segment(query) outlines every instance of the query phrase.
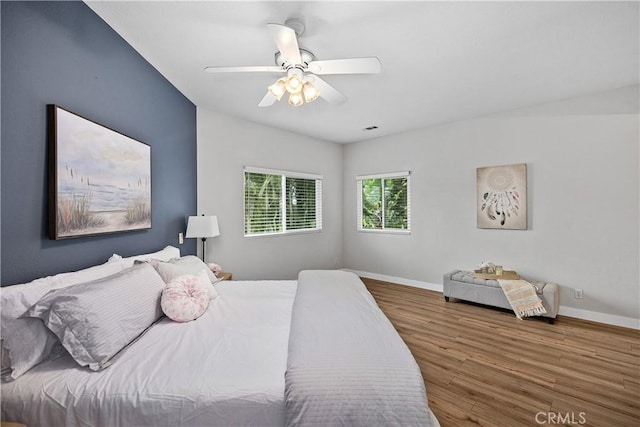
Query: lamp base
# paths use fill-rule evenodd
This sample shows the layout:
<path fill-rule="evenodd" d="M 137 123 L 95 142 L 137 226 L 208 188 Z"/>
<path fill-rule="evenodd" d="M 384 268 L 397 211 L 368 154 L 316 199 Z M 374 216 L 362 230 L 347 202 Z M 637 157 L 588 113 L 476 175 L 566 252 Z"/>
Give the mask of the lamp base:
<path fill-rule="evenodd" d="M 204 236 L 202 239 L 201 237 L 202 243 L 202 261 L 206 263 L 205 258 L 205 245 L 206 239 Z"/>

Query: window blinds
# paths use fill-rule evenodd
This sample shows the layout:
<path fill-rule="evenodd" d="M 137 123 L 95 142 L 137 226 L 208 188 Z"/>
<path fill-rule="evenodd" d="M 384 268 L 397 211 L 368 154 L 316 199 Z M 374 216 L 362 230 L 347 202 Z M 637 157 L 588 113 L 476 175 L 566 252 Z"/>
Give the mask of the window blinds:
<path fill-rule="evenodd" d="M 257 168 L 245 167 L 244 172 L 245 230 L 245 236 L 249 236 L 315 230 L 322 230 L 322 176 L 304 173 Z"/>

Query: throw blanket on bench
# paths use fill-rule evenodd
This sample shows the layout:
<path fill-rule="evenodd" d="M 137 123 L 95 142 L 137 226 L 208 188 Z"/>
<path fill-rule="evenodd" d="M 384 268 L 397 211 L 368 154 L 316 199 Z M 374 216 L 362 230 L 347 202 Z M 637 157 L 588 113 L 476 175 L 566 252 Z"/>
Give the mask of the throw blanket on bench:
<path fill-rule="evenodd" d="M 546 310 L 537 294 L 534 286 L 530 283 L 522 279 L 516 280 L 497 279 L 500 285 L 517 318 L 520 319 L 524 317 L 534 316 L 546 314 Z"/>
<path fill-rule="evenodd" d="M 299 274 L 297 293 L 293 304 L 285 385 L 285 406 L 286 426 L 432 426 L 424 384 L 419 367 L 408 348 L 358 277 L 352 273 L 341 271 L 304 271 Z"/>

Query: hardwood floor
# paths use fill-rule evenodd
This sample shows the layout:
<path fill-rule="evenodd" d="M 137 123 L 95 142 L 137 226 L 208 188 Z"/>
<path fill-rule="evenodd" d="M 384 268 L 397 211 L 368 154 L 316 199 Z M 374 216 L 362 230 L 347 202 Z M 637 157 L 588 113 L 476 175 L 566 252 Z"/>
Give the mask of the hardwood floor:
<path fill-rule="evenodd" d="M 553 326 L 540 319 L 519 320 L 510 312 L 458 301 L 445 302 L 441 293 L 368 279 L 362 280 L 409 347 L 422 370 L 430 406 L 443 427 L 454 426 L 498 426 L 575 425 L 615 427 L 640 425 L 640 331 L 559 316 Z"/>

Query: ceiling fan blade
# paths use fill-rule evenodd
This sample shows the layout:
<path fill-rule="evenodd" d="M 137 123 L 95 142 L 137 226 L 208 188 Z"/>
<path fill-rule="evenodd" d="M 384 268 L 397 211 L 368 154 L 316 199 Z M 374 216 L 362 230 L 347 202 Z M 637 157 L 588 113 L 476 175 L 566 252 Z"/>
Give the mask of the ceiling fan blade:
<path fill-rule="evenodd" d="M 272 91 L 267 91 L 267 92 L 263 98 L 258 105 L 260 107 L 268 107 L 274 104 L 277 100 L 277 98 L 270 92 Z"/>
<path fill-rule="evenodd" d="M 374 57 L 368 57 L 366 58 L 354 58 L 348 59 L 326 60 L 313 61 L 308 64 L 308 71 L 318 75 L 337 74 L 373 74 L 381 72 L 381 64 L 378 58 Z"/>
<path fill-rule="evenodd" d="M 260 72 L 281 73 L 286 72 L 281 67 L 275 66 L 207 66 L 204 70 L 210 73 L 219 73 L 242 72 Z"/>
<path fill-rule="evenodd" d="M 309 74 L 305 77 L 317 88 L 319 92 L 319 96 L 326 100 L 329 104 L 337 105 L 345 103 L 348 99 L 345 95 L 340 92 L 328 83 L 319 77 L 314 75 Z"/>
<path fill-rule="evenodd" d="M 299 47 L 295 31 L 291 28 L 281 24 L 269 23 L 267 25 L 277 46 L 285 61 L 292 65 L 300 64 L 302 61 Z"/>

